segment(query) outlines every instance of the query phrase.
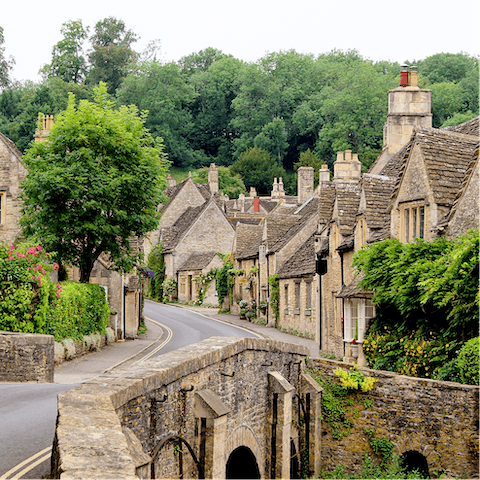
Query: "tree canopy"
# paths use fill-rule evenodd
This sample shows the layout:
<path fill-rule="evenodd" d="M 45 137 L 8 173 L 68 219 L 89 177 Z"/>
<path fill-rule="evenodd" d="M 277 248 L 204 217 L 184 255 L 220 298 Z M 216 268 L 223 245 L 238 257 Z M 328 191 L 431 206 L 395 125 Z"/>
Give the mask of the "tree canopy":
<path fill-rule="evenodd" d="M 94 91 L 94 101 L 82 100 L 76 106 L 75 97 L 71 95 L 66 110 L 57 116 L 47 141 L 35 143 L 25 154 L 24 161 L 29 173 L 23 183 L 24 216 L 21 221 L 25 235 L 35 238 L 48 250 L 53 252 L 57 261 L 67 265 L 77 265 L 80 269 L 80 282 L 88 282 L 94 263 L 102 253 L 107 254 L 113 268 L 127 272 L 141 256 L 133 250 L 130 241 L 134 236 L 141 236 L 154 229 L 158 224 L 157 206 L 161 202 L 169 163 L 164 153 L 161 139 L 153 139 L 145 127 L 145 114 L 140 113 L 135 106 L 121 106 L 118 110 L 109 98 L 105 84 L 101 83 Z"/>
<path fill-rule="evenodd" d="M 0 88 L 8 86 L 10 82 L 9 71 L 15 62 L 13 58 L 5 58 L 5 49 L 4 45 L 3 45 L 5 41 L 3 31 L 3 29 L 0 25 Z"/>

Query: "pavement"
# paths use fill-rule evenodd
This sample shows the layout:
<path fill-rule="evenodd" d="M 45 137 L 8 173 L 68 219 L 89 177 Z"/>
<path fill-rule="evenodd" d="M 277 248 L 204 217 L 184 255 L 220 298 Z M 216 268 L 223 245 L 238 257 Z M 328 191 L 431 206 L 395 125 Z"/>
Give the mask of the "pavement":
<path fill-rule="evenodd" d="M 152 348 L 160 342 L 163 336 L 163 330 L 157 325 L 147 321 L 147 330 L 144 334 L 140 334 L 136 340 L 130 340 L 118 341 L 105 347 L 98 351 L 89 353 L 81 357 L 64 363 L 55 367 L 54 384 L 75 384 L 85 382 L 132 360 Z M 187 309 L 196 313 L 234 325 L 243 327 L 264 337 L 283 342 L 303 345 L 309 348 L 311 358 L 319 358 L 318 343 L 290 334 L 281 331 L 275 328 L 263 325 L 259 325 L 240 318 L 238 315 L 226 314 L 219 314 L 218 309 L 170 304 L 170 306 Z"/>

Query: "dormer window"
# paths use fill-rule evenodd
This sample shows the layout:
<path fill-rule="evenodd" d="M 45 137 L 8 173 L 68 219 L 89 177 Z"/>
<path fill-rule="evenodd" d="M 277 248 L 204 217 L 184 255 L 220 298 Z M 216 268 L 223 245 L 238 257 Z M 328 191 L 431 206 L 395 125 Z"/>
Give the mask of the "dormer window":
<path fill-rule="evenodd" d="M 411 242 L 416 238 L 424 239 L 425 229 L 425 205 L 419 202 L 412 203 L 401 205 L 401 241 L 405 243 Z"/>

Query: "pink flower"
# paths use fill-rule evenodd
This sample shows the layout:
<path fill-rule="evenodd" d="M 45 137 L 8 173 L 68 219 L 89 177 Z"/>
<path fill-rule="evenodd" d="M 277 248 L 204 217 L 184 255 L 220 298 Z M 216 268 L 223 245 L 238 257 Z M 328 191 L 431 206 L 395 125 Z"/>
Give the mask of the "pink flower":
<path fill-rule="evenodd" d="M 59 270 L 59 266 L 58 264 L 54 262 L 53 264 L 53 268 L 56 272 L 57 271 Z"/>
<path fill-rule="evenodd" d="M 35 248 L 39 251 L 42 251 L 42 247 L 39 245 Z"/>

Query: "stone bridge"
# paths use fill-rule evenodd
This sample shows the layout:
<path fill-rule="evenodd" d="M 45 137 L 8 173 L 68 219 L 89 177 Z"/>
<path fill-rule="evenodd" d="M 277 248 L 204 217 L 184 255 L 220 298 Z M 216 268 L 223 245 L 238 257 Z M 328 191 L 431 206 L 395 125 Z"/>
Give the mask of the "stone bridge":
<path fill-rule="evenodd" d="M 129 366 L 77 387 L 59 396 L 57 424 L 52 465 L 52 472 L 55 478 L 246 478 L 300 478 L 300 473 L 313 476 L 318 473 L 320 465 L 320 421 L 321 387 L 304 372 L 307 351 L 305 347 L 266 340 L 213 337 L 199 343 L 161 356 L 139 365 Z"/>
<path fill-rule="evenodd" d="M 370 430 L 392 442 L 395 452 L 409 466 L 417 468 L 435 479 L 443 473 L 450 478 L 478 478 L 478 417 L 479 387 L 413 378 L 386 372 L 364 369 L 364 374 L 376 377 L 378 381 L 368 394 L 354 395 L 347 415 L 351 424 L 349 435 L 333 436 L 330 425 L 320 420 L 322 388 L 305 372 L 307 349 L 301 346 L 267 340 L 214 337 L 197 344 L 160 356 L 144 363 L 121 368 L 59 395 L 57 424 L 52 460 L 53 478 L 91 479 L 180 478 L 294 478 L 317 477 L 320 468 L 330 470 L 342 464 L 350 474 L 358 472 L 364 452 L 370 448 L 365 431 Z M 325 359 L 308 362 L 309 369 L 314 367 L 326 378 L 339 380 L 334 374 L 336 368 L 349 368 L 353 366 Z"/>

